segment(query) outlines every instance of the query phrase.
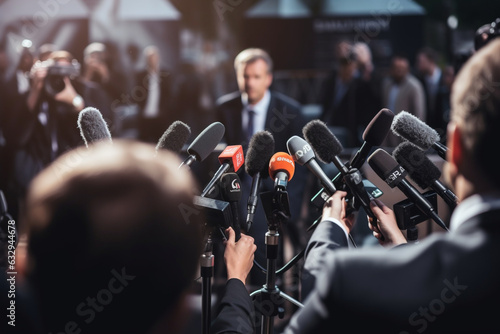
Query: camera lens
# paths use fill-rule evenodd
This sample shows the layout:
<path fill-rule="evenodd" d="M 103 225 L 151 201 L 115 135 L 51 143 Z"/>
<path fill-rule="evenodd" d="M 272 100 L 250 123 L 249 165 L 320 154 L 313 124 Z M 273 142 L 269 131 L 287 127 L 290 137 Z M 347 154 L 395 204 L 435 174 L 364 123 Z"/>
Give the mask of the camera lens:
<path fill-rule="evenodd" d="M 47 93 L 51 96 L 53 96 L 57 94 L 62 91 L 65 87 L 64 79 L 63 81 L 64 76 L 54 75 L 48 75 L 46 79 L 45 85 L 45 89 Z"/>

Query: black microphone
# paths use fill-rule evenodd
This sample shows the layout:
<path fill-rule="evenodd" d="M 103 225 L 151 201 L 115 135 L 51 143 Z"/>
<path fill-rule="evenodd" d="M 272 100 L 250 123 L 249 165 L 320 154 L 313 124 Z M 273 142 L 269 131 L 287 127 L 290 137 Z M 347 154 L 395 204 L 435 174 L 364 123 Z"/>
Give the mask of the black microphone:
<path fill-rule="evenodd" d="M 378 148 L 367 160 L 370 166 L 378 176 L 388 184 L 392 189 L 396 186 L 414 203 L 419 210 L 432 219 L 445 230 L 449 230 L 438 215 L 433 207 L 405 178 L 407 171 L 401 166 L 397 162 L 391 155 L 382 149 Z"/>
<path fill-rule="evenodd" d="M 181 121 L 175 121 L 170 125 L 160 138 L 155 148 L 156 152 L 162 149 L 166 149 L 176 153 L 180 153 L 183 147 L 191 135 L 191 131 L 190 127 Z"/>
<path fill-rule="evenodd" d="M 247 207 L 246 232 L 249 231 L 253 223 L 258 200 L 258 193 L 261 180 L 266 178 L 268 175 L 268 170 L 269 162 L 275 150 L 275 142 L 272 134 L 268 131 L 258 131 L 251 137 L 245 159 L 245 170 L 247 174 L 253 178 L 249 198 L 248 196 Z"/>
<path fill-rule="evenodd" d="M 219 122 L 214 122 L 204 129 L 193 141 L 188 148 L 186 152 L 190 155 L 180 164 L 179 168 L 184 165 L 190 166 L 192 162 L 196 161 L 201 162 L 213 151 L 224 135 L 225 131 L 225 128 L 223 124 Z"/>
<path fill-rule="evenodd" d="M 398 136 L 413 143 L 421 149 L 425 151 L 432 147 L 435 149 L 438 154 L 442 159 L 446 160 L 447 147 L 440 142 L 440 137 L 438 133 L 424 122 L 417 117 L 405 111 L 402 111 L 395 116 L 391 128 L 393 133 Z"/>
<path fill-rule="evenodd" d="M 292 136 L 287 142 L 287 148 L 294 161 L 300 165 L 304 165 L 318 178 L 330 197 L 336 190 L 336 188 L 332 182 L 324 172 L 318 164 L 315 159 L 315 155 L 312 149 L 307 141 L 302 138 L 298 136 Z"/>
<path fill-rule="evenodd" d="M 86 146 L 88 148 L 90 144 L 100 141 L 107 141 L 112 142 L 111 135 L 107 124 L 102 116 L 101 112 L 97 109 L 93 107 L 87 107 L 81 111 L 78 116 L 77 125 L 80 130 L 80 134 L 83 139 Z"/>
<path fill-rule="evenodd" d="M 240 227 L 239 212 L 238 203 L 240 200 L 242 195 L 240 178 L 236 173 L 232 172 L 233 173 L 226 173 L 221 177 L 220 181 L 219 186 L 223 200 L 230 203 L 231 209 L 233 216 L 233 228 L 235 232 L 236 241 L 240 239 L 241 228 Z"/>
<path fill-rule="evenodd" d="M 368 155 L 373 147 L 381 145 L 389 132 L 394 116 L 393 112 L 387 108 L 383 108 L 378 112 L 366 127 L 362 137 L 364 141 L 362 145 L 350 162 L 348 167 L 359 169 L 362 167 Z M 328 197 L 323 188 L 316 193 L 311 200 L 312 204 L 319 208 L 323 206 Z M 340 172 L 333 178 L 332 182 L 337 188 L 341 188 L 341 178 L 342 174 Z"/>
<path fill-rule="evenodd" d="M 458 200 L 457 196 L 441 182 L 438 180 L 441 176 L 441 172 L 437 166 L 429 159 L 425 153 L 412 143 L 408 142 L 401 142 L 392 153 L 395 158 L 408 172 L 413 181 L 422 189 L 431 188 L 443 199 L 452 210 L 457 206 Z"/>
<path fill-rule="evenodd" d="M 362 137 L 364 141 L 362 145 L 350 162 L 350 167 L 360 169 L 366 160 L 371 150 L 374 146 L 380 146 L 387 136 L 394 118 L 394 113 L 390 109 L 384 108 L 377 113 L 364 130 Z"/>
<path fill-rule="evenodd" d="M 233 145 L 231 146 L 227 146 L 221 153 L 218 158 L 221 165 L 205 188 L 204 189 L 201 194 L 201 197 L 204 197 L 208 194 L 213 190 L 216 183 L 220 179 L 222 175 L 230 170 L 234 172 L 238 171 L 240 167 L 244 164 L 244 159 L 243 150 L 241 145 Z"/>
<path fill-rule="evenodd" d="M 360 172 L 357 168 L 347 168 L 337 155 L 343 150 L 342 144 L 328 128 L 326 124 L 320 120 L 312 120 L 305 125 L 303 129 L 304 136 L 310 144 L 318 157 L 319 160 L 325 163 L 329 163 L 333 162 L 340 172 L 345 183 L 354 197 L 364 209 L 367 215 L 374 219 L 376 218 L 370 207 L 370 203 L 371 197 L 366 190 L 363 184 L 363 179 Z M 351 206 L 354 210 L 358 208 L 357 203 L 352 203 Z"/>

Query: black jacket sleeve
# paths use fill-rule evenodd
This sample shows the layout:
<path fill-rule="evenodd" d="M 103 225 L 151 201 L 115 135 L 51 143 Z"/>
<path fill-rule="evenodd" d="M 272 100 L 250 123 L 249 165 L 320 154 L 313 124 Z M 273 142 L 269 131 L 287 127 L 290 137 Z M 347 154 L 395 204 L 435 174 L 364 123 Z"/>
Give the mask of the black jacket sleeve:
<path fill-rule="evenodd" d="M 231 279 L 227 281 L 224 294 L 218 307 L 215 318 L 212 323 L 211 328 L 211 334 L 228 333 L 236 333 L 249 334 L 254 332 L 254 324 L 252 320 L 255 318 L 253 303 L 250 296 L 243 283 L 237 279 Z"/>

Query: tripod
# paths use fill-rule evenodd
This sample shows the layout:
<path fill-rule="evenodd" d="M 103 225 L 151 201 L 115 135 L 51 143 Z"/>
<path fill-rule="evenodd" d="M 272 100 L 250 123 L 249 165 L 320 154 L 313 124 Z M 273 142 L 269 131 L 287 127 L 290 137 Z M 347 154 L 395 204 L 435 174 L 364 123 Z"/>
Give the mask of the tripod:
<path fill-rule="evenodd" d="M 279 189 L 273 191 L 262 193 L 261 197 L 268 222 L 268 230 L 265 237 L 267 265 L 266 276 L 266 284 L 260 289 L 255 291 L 250 294 L 253 300 L 260 296 L 259 302 L 255 305 L 262 315 L 261 334 L 271 334 L 274 332 L 273 323 L 274 318 L 277 314 L 281 318 L 284 314 L 284 308 L 280 306 L 283 302 L 283 298 L 300 307 L 304 307 L 302 304 L 291 297 L 280 291 L 276 284 L 276 261 L 278 256 L 279 236 L 278 229 L 282 222 L 286 222 L 290 218 L 290 214 L 287 191 Z"/>
<path fill-rule="evenodd" d="M 211 295 L 212 291 L 211 286 L 211 279 L 214 274 L 214 265 L 213 244 L 211 232 L 209 232 L 207 240 L 204 251 L 200 258 L 200 268 L 202 280 L 202 334 L 208 334 L 210 330 L 211 312 Z"/>

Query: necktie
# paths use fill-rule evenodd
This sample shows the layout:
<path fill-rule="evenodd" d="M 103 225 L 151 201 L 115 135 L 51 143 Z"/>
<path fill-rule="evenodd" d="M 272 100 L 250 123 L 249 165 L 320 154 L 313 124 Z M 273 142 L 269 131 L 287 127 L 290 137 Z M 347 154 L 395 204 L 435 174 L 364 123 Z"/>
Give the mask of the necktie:
<path fill-rule="evenodd" d="M 246 132 L 247 136 L 247 141 L 249 142 L 254 133 L 254 119 L 255 111 L 248 109 L 248 120 Z"/>

